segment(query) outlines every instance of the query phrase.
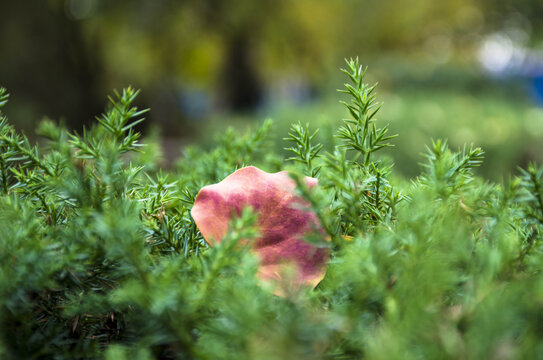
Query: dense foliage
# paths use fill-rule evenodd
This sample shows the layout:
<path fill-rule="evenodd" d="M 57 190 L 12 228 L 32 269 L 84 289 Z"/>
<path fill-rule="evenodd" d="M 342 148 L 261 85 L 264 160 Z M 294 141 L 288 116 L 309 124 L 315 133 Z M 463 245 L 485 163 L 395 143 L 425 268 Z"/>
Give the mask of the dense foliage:
<path fill-rule="evenodd" d="M 157 168 L 155 145 L 143 146 L 134 127 L 145 113 L 131 106 L 137 92 L 129 88 L 112 98 L 109 108 L 93 127 L 78 135 L 47 121 L 38 130 L 45 140 L 40 147 L 32 146 L 1 117 L 0 126 L 0 357 L 9 359 L 30 358 L 298 359 L 535 358 L 543 350 L 543 291 L 541 233 L 543 222 L 543 169 L 533 164 L 505 184 L 487 183 L 472 172 L 482 161 L 483 151 L 473 146 L 453 152 L 439 139 L 429 148 L 421 175 L 409 185 L 393 183 L 390 164 L 376 157 L 380 149 L 390 146 L 393 137 L 375 123 L 379 105 L 374 96 L 375 87 L 364 84 L 364 72 L 357 61 L 349 61 L 345 71 L 350 81 L 345 88 L 350 116 L 336 132 L 341 144 L 329 153 L 322 150 L 308 126 L 294 125 L 286 138 L 293 157 L 288 162 L 270 148 L 267 135 L 272 123 L 266 121 L 258 131 L 244 135 L 226 131 L 212 151 L 188 148 L 174 170 L 163 172 Z M 258 285 L 254 275 L 259 263 L 239 242 L 257 235 L 256 214 L 246 210 L 220 245 L 208 248 L 188 213 L 201 186 L 216 182 L 244 165 L 256 165 L 271 172 L 289 168 L 326 231 L 332 256 L 326 276 L 317 288 L 278 297 Z M 318 191 L 308 191 L 299 175 L 311 175 L 319 178 Z M 0 107 L 7 103 L 7 94 L 0 92 Z"/>

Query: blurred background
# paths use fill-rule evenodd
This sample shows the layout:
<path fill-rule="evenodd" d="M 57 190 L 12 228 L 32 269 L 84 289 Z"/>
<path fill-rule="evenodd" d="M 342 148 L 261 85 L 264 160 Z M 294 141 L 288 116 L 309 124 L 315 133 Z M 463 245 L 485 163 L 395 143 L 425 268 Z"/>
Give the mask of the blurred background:
<path fill-rule="evenodd" d="M 290 123 L 299 121 L 321 129 L 320 138 L 329 145 L 334 141 L 331 132 L 345 114 L 336 89 L 341 88 L 344 80 L 338 69 L 344 65 L 344 58 L 358 56 L 369 68 L 367 81 L 379 82 L 378 99 L 384 102 L 379 119 L 382 125 L 390 123 L 391 131 L 399 134 L 390 153 L 400 174 L 410 177 L 420 173 L 421 154 L 433 138 L 447 138 L 453 147 L 474 142 L 487 152 L 482 174 L 496 180 L 532 160 L 543 161 L 543 6 L 540 0 L 294 0 L 2 0 L 0 12 L 0 86 L 6 87 L 12 96 L 5 111 L 11 123 L 31 136 L 38 122 L 45 117 L 65 123 L 68 127 L 79 130 L 88 125 L 103 111 L 107 95 L 129 85 L 143 90 L 137 105 L 152 108 L 142 132 L 160 137 L 166 165 L 180 155 L 184 145 L 195 142 L 210 145 L 213 132 L 220 132 L 229 124 L 240 130 L 270 117 L 276 121 L 274 131 L 277 138 L 285 137 Z"/>

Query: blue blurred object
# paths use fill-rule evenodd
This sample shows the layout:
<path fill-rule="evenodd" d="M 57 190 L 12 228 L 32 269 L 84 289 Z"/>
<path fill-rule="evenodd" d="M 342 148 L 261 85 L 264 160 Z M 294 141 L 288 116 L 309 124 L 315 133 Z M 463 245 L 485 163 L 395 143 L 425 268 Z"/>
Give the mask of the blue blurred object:
<path fill-rule="evenodd" d="M 543 74 L 539 74 L 530 78 L 530 89 L 533 97 L 539 105 L 543 106 Z"/>
<path fill-rule="evenodd" d="M 192 120 L 198 120 L 206 116 L 210 112 L 211 103 L 209 94 L 204 91 L 193 88 L 184 88 L 178 91 L 178 102 L 181 112 L 188 118 Z"/>

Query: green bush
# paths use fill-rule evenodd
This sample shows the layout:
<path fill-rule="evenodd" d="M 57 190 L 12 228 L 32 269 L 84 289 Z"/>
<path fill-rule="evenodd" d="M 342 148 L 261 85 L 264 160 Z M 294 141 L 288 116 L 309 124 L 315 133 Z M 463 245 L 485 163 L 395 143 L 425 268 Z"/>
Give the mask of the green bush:
<path fill-rule="evenodd" d="M 492 184 L 474 175 L 473 168 L 481 165 L 483 152 L 474 146 L 454 153 L 444 141 L 436 140 L 428 149 L 422 174 L 410 184 L 395 184 L 391 177 L 391 165 L 376 158 L 374 154 L 394 141 L 385 128 L 376 127 L 374 115 L 378 108 L 373 87 L 363 84 L 364 72 L 356 61 L 348 61 L 347 107 L 351 116 L 336 132 L 340 143 L 331 154 L 324 152 L 307 126 L 293 125 L 287 139 L 292 156 L 288 162 L 272 151 L 267 136 L 271 123 L 267 121 L 258 132 L 242 135 L 226 131 L 213 151 L 187 148 L 175 169 L 167 172 L 157 171 L 155 145 L 143 146 L 134 127 L 145 114 L 131 105 L 138 92 L 128 88 L 112 100 L 108 110 L 93 127 L 78 135 L 47 121 L 38 130 L 47 141 L 40 147 L 31 146 L 25 136 L 16 133 L 3 116 L 0 123 L 0 356 L 9 359 L 55 358 L 160 359 L 295 359 L 536 358 L 543 353 L 543 291 L 541 233 L 543 222 L 543 169 L 533 164 L 506 184 Z M 254 276 L 259 262 L 239 241 L 256 236 L 255 214 L 248 211 L 232 225 L 225 242 L 208 248 L 189 213 L 199 188 L 216 182 L 244 165 L 256 165 L 270 172 L 288 168 L 297 180 L 301 174 L 319 177 L 319 188 L 313 193 L 300 185 L 299 192 L 308 200 L 328 233 L 332 255 L 325 279 L 313 290 L 306 290 L 279 298 L 258 285 Z M 0 105 L 6 104 L 7 94 L 0 92 Z"/>
<path fill-rule="evenodd" d="M 401 135 L 394 140 L 395 148 L 386 149 L 379 155 L 394 158 L 394 174 L 407 178 L 414 178 L 419 175 L 421 155 L 431 143 L 431 139 L 446 138 L 453 149 L 473 142 L 485 150 L 485 161 L 476 173 L 489 180 L 500 181 L 509 174 L 517 171 L 518 166 L 526 167 L 532 161 L 543 162 L 541 147 L 543 140 L 543 110 L 525 91 L 521 92 L 511 89 L 514 85 L 501 82 L 485 83 L 481 78 L 471 83 L 482 85 L 481 90 L 467 84 L 446 86 L 448 79 L 466 77 L 467 69 L 443 78 L 438 85 L 432 84 L 431 80 L 417 82 L 409 78 L 386 82 L 380 77 L 387 75 L 401 65 L 396 63 L 391 66 L 380 65 L 380 70 L 371 66 L 373 76 L 386 86 L 380 86 L 379 99 L 384 103 L 377 120 L 390 125 L 390 131 Z M 349 116 L 348 111 L 338 104 L 335 88 L 340 81 L 329 81 L 335 85 L 329 88 L 325 97 L 299 104 L 283 102 L 262 109 L 261 113 L 274 119 L 275 147 L 281 150 L 284 146 L 281 139 L 292 124 L 301 120 L 315 129 L 320 129 L 315 141 L 324 144 L 324 150 L 332 152 L 335 145 L 339 144 L 336 131 L 343 118 Z M 254 116 L 243 114 L 235 116 L 229 114 L 214 116 L 199 132 L 198 141 L 210 149 L 215 145 L 208 133 L 232 126 L 242 130 L 254 125 Z"/>

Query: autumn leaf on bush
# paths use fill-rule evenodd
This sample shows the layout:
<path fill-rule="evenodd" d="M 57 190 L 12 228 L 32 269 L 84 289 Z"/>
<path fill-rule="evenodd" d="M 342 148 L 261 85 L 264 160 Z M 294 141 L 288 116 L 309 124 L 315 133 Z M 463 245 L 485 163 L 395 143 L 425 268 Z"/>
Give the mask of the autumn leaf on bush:
<path fill-rule="evenodd" d="M 211 245 L 219 243 L 226 234 L 232 217 L 240 215 L 243 208 L 251 207 L 258 216 L 258 225 L 260 237 L 252 241 L 251 248 L 257 255 L 260 261 L 258 276 L 262 281 L 270 283 L 274 286 L 274 293 L 281 295 L 285 287 L 316 286 L 324 277 L 329 256 L 329 250 L 306 241 L 306 237 L 312 234 L 319 234 L 323 237 L 324 232 L 314 212 L 308 209 L 308 203 L 294 193 L 296 185 L 286 171 L 270 174 L 252 166 L 239 169 L 219 183 L 203 187 L 196 198 L 191 214 L 204 238 Z M 317 179 L 305 177 L 306 185 L 311 188 L 317 185 Z"/>

